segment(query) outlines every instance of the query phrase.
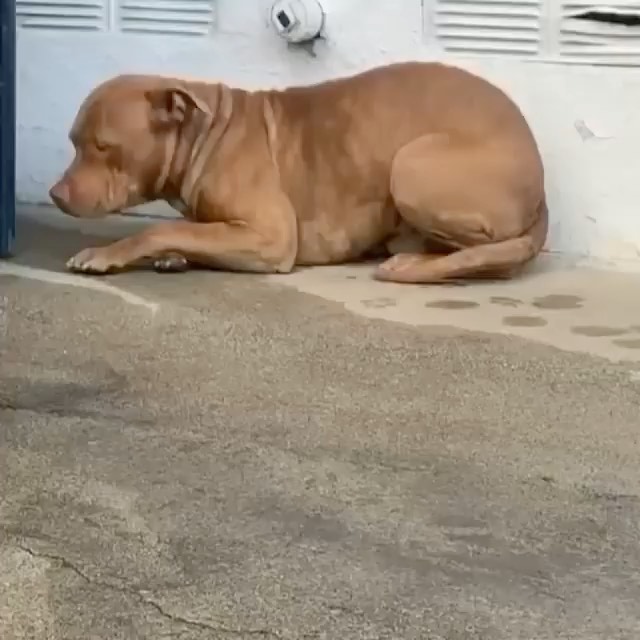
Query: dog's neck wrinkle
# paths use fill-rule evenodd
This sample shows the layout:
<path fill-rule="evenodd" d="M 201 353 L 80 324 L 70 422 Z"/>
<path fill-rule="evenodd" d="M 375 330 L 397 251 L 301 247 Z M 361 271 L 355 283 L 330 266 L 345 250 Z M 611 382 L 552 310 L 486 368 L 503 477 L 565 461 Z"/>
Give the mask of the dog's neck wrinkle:
<path fill-rule="evenodd" d="M 172 146 L 173 152 L 172 156 L 169 162 L 169 169 L 167 179 L 163 189 L 162 196 L 167 200 L 179 200 L 181 187 L 188 168 L 192 152 L 193 144 L 197 135 L 197 130 L 191 117 L 175 134 L 175 141 Z"/>
<path fill-rule="evenodd" d="M 196 187 L 203 169 L 210 156 L 218 146 L 230 122 L 232 113 L 232 92 L 236 91 L 222 84 L 212 85 L 201 83 L 185 83 L 185 87 L 207 103 L 210 108 L 210 114 L 203 113 L 194 108 L 189 109 L 182 125 L 176 134 L 176 138 L 167 178 L 163 190 L 162 197 L 170 203 L 179 204 L 182 209 L 194 209 L 197 192 Z"/>
<path fill-rule="evenodd" d="M 280 168 L 278 156 L 278 125 L 273 103 L 272 104 L 270 92 L 265 92 L 259 96 L 262 98 L 262 114 L 270 155 L 276 171 L 280 174 Z"/>

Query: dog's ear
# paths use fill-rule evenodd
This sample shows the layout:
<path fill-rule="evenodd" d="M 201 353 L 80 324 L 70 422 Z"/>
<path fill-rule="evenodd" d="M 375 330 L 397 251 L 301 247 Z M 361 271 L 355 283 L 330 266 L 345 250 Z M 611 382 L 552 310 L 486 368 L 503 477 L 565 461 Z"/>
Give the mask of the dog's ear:
<path fill-rule="evenodd" d="M 188 109 L 195 109 L 211 116 L 211 110 L 205 102 L 187 89 L 182 87 L 170 87 L 168 88 L 155 89 L 145 92 L 145 96 L 151 107 L 152 123 L 157 126 L 170 126 L 179 124 L 184 121 Z"/>

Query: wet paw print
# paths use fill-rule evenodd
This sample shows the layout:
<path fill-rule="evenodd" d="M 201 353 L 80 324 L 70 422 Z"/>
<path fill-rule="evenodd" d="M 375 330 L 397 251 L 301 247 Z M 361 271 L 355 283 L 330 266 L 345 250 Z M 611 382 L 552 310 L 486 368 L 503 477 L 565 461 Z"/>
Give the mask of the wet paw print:
<path fill-rule="evenodd" d="M 397 306 L 397 302 L 395 299 L 387 297 L 380 297 L 376 298 L 363 300 L 361 302 L 365 307 L 379 309 Z"/>
<path fill-rule="evenodd" d="M 507 316 L 503 318 L 503 325 L 513 327 L 540 327 L 548 325 L 547 320 L 539 316 L 527 316 L 524 315 L 520 316 Z"/>
<path fill-rule="evenodd" d="M 430 308 L 450 310 L 459 310 L 475 308 L 480 304 L 474 301 L 458 299 L 452 299 L 450 300 L 438 300 L 426 303 L 424 307 Z"/>
<path fill-rule="evenodd" d="M 571 331 L 573 334 L 587 337 L 609 337 L 620 336 L 626 334 L 627 330 L 623 328 L 595 325 L 585 325 L 581 326 L 575 326 L 571 327 Z"/>
<path fill-rule="evenodd" d="M 522 300 L 510 297 L 504 296 L 494 296 L 490 298 L 491 305 L 492 304 L 505 307 L 515 308 L 523 304 Z"/>
<path fill-rule="evenodd" d="M 581 297 L 573 295 L 561 294 L 552 294 L 536 298 L 532 302 L 533 306 L 541 309 L 550 310 L 568 310 L 581 308 L 584 301 Z"/>
<path fill-rule="evenodd" d="M 613 344 L 617 346 L 625 349 L 629 349 L 636 350 L 640 349 L 640 339 L 636 338 L 627 338 L 625 339 L 617 339 L 612 341 Z"/>

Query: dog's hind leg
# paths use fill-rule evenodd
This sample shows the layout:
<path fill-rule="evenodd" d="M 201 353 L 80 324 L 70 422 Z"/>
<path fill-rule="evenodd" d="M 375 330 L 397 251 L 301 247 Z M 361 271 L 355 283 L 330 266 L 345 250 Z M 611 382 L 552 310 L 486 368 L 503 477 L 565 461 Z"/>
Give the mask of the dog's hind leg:
<path fill-rule="evenodd" d="M 436 256 L 425 254 L 397 254 L 380 265 L 375 274 L 377 279 L 402 283 L 438 283 L 470 278 L 503 279 L 511 277 L 537 254 L 536 239 L 533 234 L 526 234 L 521 237 L 496 243 L 481 245 L 460 250 L 444 256 Z"/>
<path fill-rule="evenodd" d="M 436 283 L 451 279 L 509 277 L 537 255 L 544 244 L 548 226 L 541 165 L 536 150 L 525 147 L 519 149 L 512 144 L 495 142 L 485 145 L 456 142 L 445 136 L 424 136 L 401 149 L 392 164 L 391 191 L 395 205 L 404 222 L 422 235 L 450 248 L 447 254 L 401 253 L 381 264 L 376 273 L 377 279 L 397 282 Z"/>

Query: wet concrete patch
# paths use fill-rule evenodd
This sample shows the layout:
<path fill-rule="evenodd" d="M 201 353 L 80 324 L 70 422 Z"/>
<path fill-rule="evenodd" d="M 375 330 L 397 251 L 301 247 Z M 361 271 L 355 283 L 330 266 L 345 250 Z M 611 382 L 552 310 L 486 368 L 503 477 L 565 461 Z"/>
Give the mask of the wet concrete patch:
<path fill-rule="evenodd" d="M 553 310 L 563 310 L 576 309 L 581 307 L 584 300 L 579 296 L 564 294 L 551 294 L 541 297 L 535 298 L 532 304 L 537 308 Z"/>
<path fill-rule="evenodd" d="M 58 368 L 32 368 L 28 377 L 5 377 L 0 392 L 0 410 L 32 412 L 36 414 L 63 417 L 73 417 L 93 419 L 99 416 L 92 407 L 99 401 L 116 401 L 128 384 L 126 376 L 116 371 L 109 365 L 101 362 L 89 361 L 78 367 L 63 378 Z M 60 368 L 64 367 L 64 362 L 60 361 Z"/>
<path fill-rule="evenodd" d="M 479 306 L 478 302 L 466 300 L 437 300 L 435 301 L 426 303 L 425 307 L 429 308 L 453 310 L 471 309 Z"/>
<path fill-rule="evenodd" d="M 513 335 L 551 345 L 566 351 L 591 353 L 612 360 L 640 360 L 640 349 L 622 348 L 612 342 L 613 338 L 640 338 L 640 303 L 633 294 L 640 284 L 639 274 L 623 274 L 584 268 L 542 269 L 523 278 L 502 282 L 467 281 L 463 290 L 448 290 L 439 284 L 407 286 L 375 281 L 372 265 L 344 265 L 305 270 L 284 278 L 268 277 L 269 282 L 290 286 L 299 291 L 343 304 L 346 309 L 359 315 L 416 326 L 454 327 L 464 330 Z M 397 305 L 376 308 L 377 303 L 362 304 L 364 300 L 374 300 L 387 297 L 396 299 Z M 593 296 L 593 291 L 598 291 L 597 300 Z M 455 286 L 459 283 L 446 283 Z"/>
<path fill-rule="evenodd" d="M 571 332 L 577 335 L 589 337 L 608 337 L 624 335 L 628 331 L 625 329 L 614 327 L 591 325 L 586 325 L 582 326 L 575 326 L 571 327 Z"/>
<path fill-rule="evenodd" d="M 544 318 L 537 316 L 505 316 L 502 321 L 504 325 L 514 327 L 541 327 L 548 324 Z"/>

